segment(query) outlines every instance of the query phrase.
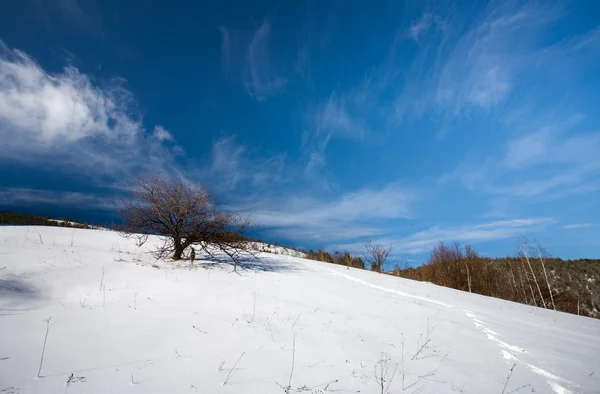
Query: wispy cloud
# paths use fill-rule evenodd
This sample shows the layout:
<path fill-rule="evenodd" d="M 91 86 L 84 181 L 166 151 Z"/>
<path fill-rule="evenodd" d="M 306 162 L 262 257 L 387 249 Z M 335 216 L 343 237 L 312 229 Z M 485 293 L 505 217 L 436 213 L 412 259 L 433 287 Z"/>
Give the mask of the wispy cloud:
<path fill-rule="evenodd" d="M 325 104 L 319 107 L 314 116 L 314 124 L 309 124 L 309 130 L 305 132 L 304 139 L 305 150 L 307 154 L 308 162 L 304 171 L 306 175 L 313 175 L 327 163 L 325 152 L 328 145 L 333 138 L 344 138 L 356 141 L 362 141 L 366 135 L 370 134 L 362 119 L 352 115 L 348 107 L 354 108 L 353 103 L 347 101 L 345 97 L 341 97 L 333 93 Z"/>
<path fill-rule="evenodd" d="M 222 26 L 218 28 L 218 29 L 221 34 L 222 41 L 221 48 L 221 64 L 227 71 L 231 72 L 232 62 L 232 55 L 233 49 L 232 34 L 231 30 Z"/>
<path fill-rule="evenodd" d="M 275 185 L 282 186 L 285 182 L 284 177 L 286 169 L 286 155 L 281 153 L 270 156 L 262 156 L 255 149 L 239 143 L 234 136 L 224 136 L 213 143 L 210 162 L 206 168 L 196 170 L 199 174 L 201 179 L 208 182 L 218 191 L 234 195 L 232 200 L 241 200 L 235 197 L 236 192 L 242 192 L 245 197 L 254 196 L 259 191 L 264 191 L 267 186 L 269 190 Z M 288 176 L 294 176 L 288 170 Z"/>
<path fill-rule="evenodd" d="M 429 29 L 433 22 L 433 16 L 429 13 L 424 13 L 418 21 L 412 23 L 408 31 L 409 35 L 414 41 L 419 42 L 419 37 L 423 34 Z"/>
<path fill-rule="evenodd" d="M 354 192 L 346 193 L 339 197 L 328 201 L 324 199 L 317 199 L 309 197 L 291 197 L 279 202 L 273 202 L 253 210 L 252 217 L 255 222 L 279 234 L 301 241 L 318 241 L 325 242 L 350 240 L 359 237 L 371 236 L 382 232 L 384 228 L 378 227 L 377 222 L 403 219 L 411 216 L 411 205 L 419 194 L 413 190 L 394 184 L 390 184 L 380 189 L 365 188 Z"/>
<path fill-rule="evenodd" d="M 520 236 L 533 231 L 542 229 L 547 225 L 554 221 L 549 218 L 529 218 L 525 219 L 506 220 L 474 225 L 467 225 L 451 228 L 445 228 L 436 226 L 408 237 L 400 239 L 395 245 L 396 252 L 413 254 L 424 253 L 430 251 L 434 245 L 442 241 L 447 242 L 476 243 L 486 241 L 504 239 Z"/>
<path fill-rule="evenodd" d="M 162 142 L 163 141 L 173 141 L 174 139 L 171 133 L 162 126 L 158 125 L 154 127 L 153 134 L 154 138 Z"/>
<path fill-rule="evenodd" d="M 433 247 L 440 242 L 477 243 L 488 241 L 507 239 L 513 237 L 517 237 L 543 230 L 547 226 L 555 221 L 551 218 L 543 218 L 529 218 L 497 221 L 479 224 L 452 226 L 434 226 L 426 230 L 401 238 L 385 237 L 375 241 L 386 244 L 393 244 L 394 254 L 420 254 L 430 252 Z M 335 245 L 339 249 L 359 252 L 363 250 L 365 246 L 361 243 Z"/>
<path fill-rule="evenodd" d="M 263 101 L 270 96 L 276 95 L 283 90 L 287 82 L 285 78 L 278 75 L 273 71 L 270 61 L 269 44 L 269 40 L 271 28 L 269 22 L 265 21 L 255 32 L 248 49 L 248 57 L 249 77 L 246 81 L 246 85 L 248 92 L 258 100 Z"/>
<path fill-rule="evenodd" d="M 99 209 L 109 211 L 113 211 L 117 209 L 118 197 L 109 197 L 77 192 L 50 190 L 19 188 L 4 188 L 0 190 L 0 200 L 4 205 L 17 206 L 39 204 L 60 206 L 83 207 L 87 209 Z"/>
<path fill-rule="evenodd" d="M 495 108 L 503 108 L 513 93 L 536 87 L 544 77 L 562 75 L 569 72 L 564 66 L 573 60 L 573 55 L 593 46 L 597 36 L 594 31 L 558 42 L 551 42 L 549 31 L 565 12 L 556 4 L 533 2 L 491 2 L 481 11 L 467 9 L 469 18 L 465 18 L 465 10 L 458 12 L 456 4 L 426 13 L 412 24 L 407 34 L 419 44 L 420 48 L 408 70 L 403 88 L 398 90 L 396 102 L 396 118 L 421 117 L 426 111 L 429 116 L 440 117 L 447 122 L 457 118 L 471 118 L 488 114 Z"/>
<path fill-rule="evenodd" d="M 282 92 L 287 84 L 287 79 L 276 71 L 272 64 L 270 44 L 271 26 L 270 21 L 266 20 L 255 30 L 251 31 L 238 30 L 223 26 L 219 28 L 222 40 L 221 51 L 221 61 L 224 68 L 233 73 L 240 72 L 243 82 L 248 94 L 259 101 L 263 101 Z"/>
<path fill-rule="evenodd" d="M 509 140 L 505 147 L 503 154 L 498 157 L 490 157 L 481 162 L 463 162 L 453 172 L 442 177 L 440 182 L 447 183 L 458 181 L 469 189 L 492 194 L 531 199 L 553 199 L 598 190 L 600 186 L 600 158 L 597 153 L 600 149 L 600 134 L 576 132 L 573 128 L 580 122 L 582 116 L 575 116 L 560 122 L 541 127 L 537 130 Z"/>
<path fill-rule="evenodd" d="M 570 230 L 588 228 L 593 226 L 593 224 L 591 223 L 577 223 L 575 224 L 570 224 L 562 226 L 565 229 Z"/>
<path fill-rule="evenodd" d="M 122 79 L 110 81 L 103 87 L 94 84 L 89 76 L 70 66 L 55 74 L 48 73 L 24 52 L 11 49 L 0 41 L 0 137 L 4 144 L 0 157 L 24 163 L 41 163 L 57 167 L 64 171 L 108 175 L 116 179 L 143 167 L 161 169 L 166 165 L 172 165 L 171 150 L 161 142 L 173 142 L 172 135 L 161 126 L 157 126 L 151 134 L 146 132 L 133 95 L 124 87 Z"/>

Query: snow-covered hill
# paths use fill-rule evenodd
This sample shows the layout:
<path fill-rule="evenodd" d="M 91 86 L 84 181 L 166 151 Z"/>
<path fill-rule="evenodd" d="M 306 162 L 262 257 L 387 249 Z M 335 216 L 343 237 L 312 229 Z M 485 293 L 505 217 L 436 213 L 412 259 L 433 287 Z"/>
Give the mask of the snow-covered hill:
<path fill-rule="evenodd" d="M 237 275 L 230 266 L 201 262 L 194 264 L 156 261 L 146 252 L 150 243 L 141 248 L 114 232 L 43 227 L 0 227 L 0 393 L 273 393 L 296 392 L 321 393 L 382 393 L 387 393 L 594 393 L 600 391 L 600 321 L 531 307 L 378 274 L 281 255 L 263 253 L 259 261 L 247 261 Z M 41 370 L 40 363 L 47 327 L 49 327 Z"/>

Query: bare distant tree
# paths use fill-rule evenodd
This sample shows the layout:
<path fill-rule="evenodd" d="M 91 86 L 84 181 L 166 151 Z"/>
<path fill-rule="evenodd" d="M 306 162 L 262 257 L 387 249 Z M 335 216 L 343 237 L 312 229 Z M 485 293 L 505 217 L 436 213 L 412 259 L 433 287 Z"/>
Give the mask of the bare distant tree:
<path fill-rule="evenodd" d="M 379 244 L 374 244 L 371 240 L 367 240 L 364 246 L 366 251 L 365 258 L 371 265 L 373 271 L 384 272 L 385 268 L 384 266 L 392 249 L 392 246 L 387 247 L 383 245 Z"/>
<path fill-rule="evenodd" d="M 519 249 L 518 254 L 522 261 L 526 262 L 533 281 L 538 291 L 542 305 L 545 309 L 547 307 L 536 275 L 532 265 L 531 260 L 529 254 L 530 246 L 526 238 L 521 238 L 519 241 Z M 534 299 L 535 302 L 535 296 Z"/>
<path fill-rule="evenodd" d="M 545 264 L 545 258 L 548 254 L 538 241 L 535 241 L 535 247 L 544 275 L 544 279 L 545 279 L 551 301 L 552 306 L 555 311 L 556 307 L 552 290 L 547 272 Z"/>
<path fill-rule="evenodd" d="M 196 245 L 209 255 L 218 260 L 220 251 L 234 261 L 236 269 L 241 254 L 252 254 L 249 242 L 243 234 L 251 224 L 249 218 L 243 219 L 238 215 L 223 211 L 216 206 L 213 196 L 202 186 L 189 184 L 179 180 L 170 180 L 158 174 L 134 178 L 135 187 L 130 200 L 123 199 L 120 214 L 124 222 L 120 228 L 127 236 L 136 237 L 139 246 L 145 242 L 149 234 L 165 236 L 164 243 L 155 251 L 158 258 L 171 257 L 175 260 L 181 259 L 185 250 L 192 245 Z"/>

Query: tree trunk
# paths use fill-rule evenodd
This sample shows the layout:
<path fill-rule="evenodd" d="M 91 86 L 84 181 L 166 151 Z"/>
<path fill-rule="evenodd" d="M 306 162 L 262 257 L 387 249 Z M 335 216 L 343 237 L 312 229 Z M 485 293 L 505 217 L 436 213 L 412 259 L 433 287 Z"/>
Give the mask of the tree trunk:
<path fill-rule="evenodd" d="M 468 263 L 465 263 L 467 274 L 468 289 L 471 294 L 472 291 L 471 280 L 469 268 Z"/>
<path fill-rule="evenodd" d="M 179 242 L 175 242 L 174 251 L 172 259 L 175 260 L 181 260 L 183 253 L 185 249 L 183 245 Z"/>
<path fill-rule="evenodd" d="M 541 302 L 544 308 L 547 308 L 539 283 L 537 279 L 537 277 L 534 271 L 526 250 L 526 245 L 522 244 L 522 251 L 533 278 L 534 284 L 535 284 L 539 294 Z"/>
<path fill-rule="evenodd" d="M 550 296 L 551 301 L 553 309 L 556 310 L 556 306 L 554 300 L 551 287 L 549 281 L 549 280 L 545 266 L 544 259 L 542 255 L 542 251 L 539 244 L 536 245 L 536 246 L 538 253 L 538 254 L 543 271 L 545 278 L 545 279 Z"/>

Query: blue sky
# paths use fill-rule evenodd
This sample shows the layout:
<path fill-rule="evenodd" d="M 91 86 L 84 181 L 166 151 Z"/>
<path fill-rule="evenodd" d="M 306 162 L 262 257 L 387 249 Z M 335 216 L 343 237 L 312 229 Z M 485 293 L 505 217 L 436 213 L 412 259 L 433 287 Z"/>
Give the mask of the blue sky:
<path fill-rule="evenodd" d="M 392 244 L 399 259 L 421 261 L 437 241 L 471 243 L 481 254 L 499 256 L 514 254 L 519 236 L 538 239 L 553 255 L 566 258 L 599 257 L 600 241 L 600 7 L 589 1 L 558 2 L 342 1 L 234 1 L 214 2 L 152 1 L 0 0 L 0 207 L 44 213 L 67 213 L 99 221 L 114 218 L 114 202 L 128 190 L 128 174 L 151 170 L 209 185 L 227 209 L 251 214 L 265 238 L 307 247 L 322 247 L 360 251 L 365 238 Z"/>

